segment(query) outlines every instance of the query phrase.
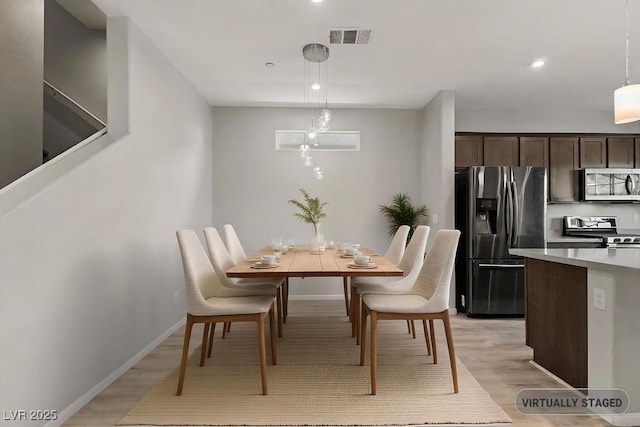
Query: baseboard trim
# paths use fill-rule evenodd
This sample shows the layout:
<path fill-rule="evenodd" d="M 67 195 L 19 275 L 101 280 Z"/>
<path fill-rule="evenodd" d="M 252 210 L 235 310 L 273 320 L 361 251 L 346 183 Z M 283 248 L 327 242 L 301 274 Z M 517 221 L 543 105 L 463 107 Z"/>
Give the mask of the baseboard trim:
<path fill-rule="evenodd" d="M 97 384 L 67 407 L 58 413 L 58 418 L 54 421 L 50 421 L 43 426 L 47 427 L 58 427 L 68 420 L 77 412 L 112 383 L 125 373 L 144 357 L 181 327 L 185 325 L 186 320 L 183 318 L 155 339 L 117 369 Z"/>

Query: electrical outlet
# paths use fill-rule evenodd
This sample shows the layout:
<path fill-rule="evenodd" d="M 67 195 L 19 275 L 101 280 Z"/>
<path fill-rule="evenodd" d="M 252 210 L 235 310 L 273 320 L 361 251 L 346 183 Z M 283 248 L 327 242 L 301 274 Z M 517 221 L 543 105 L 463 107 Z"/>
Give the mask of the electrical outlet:
<path fill-rule="evenodd" d="M 435 225 L 439 223 L 439 215 L 437 214 L 431 214 L 430 219 L 431 217 L 431 221 L 430 221 L 432 225 Z"/>
<path fill-rule="evenodd" d="M 593 306 L 598 309 L 605 311 L 606 309 L 606 293 L 604 289 L 596 288 L 594 288 L 593 293 Z"/>

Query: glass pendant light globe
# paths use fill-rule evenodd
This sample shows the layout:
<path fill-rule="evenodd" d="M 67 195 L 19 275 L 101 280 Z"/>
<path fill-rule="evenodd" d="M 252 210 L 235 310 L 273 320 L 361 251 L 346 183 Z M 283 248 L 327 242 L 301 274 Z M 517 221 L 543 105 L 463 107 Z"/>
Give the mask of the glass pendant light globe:
<path fill-rule="evenodd" d="M 324 176 L 324 168 L 318 166 L 314 168 L 314 177 L 319 180 L 323 178 Z"/>
<path fill-rule="evenodd" d="M 329 130 L 330 129 L 329 122 L 327 121 L 321 116 L 318 121 L 318 131 L 323 132 L 325 132 Z"/>
<path fill-rule="evenodd" d="M 300 157 L 304 157 L 302 158 L 308 157 L 311 149 L 309 145 L 305 143 L 299 146 L 299 151 Z"/>
<path fill-rule="evenodd" d="M 306 156 L 303 161 L 303 163 L 305 167 L 309 167 L 313 166 L 313 160 L 310 156 Z"/>
<path fill-rule="evenodd" d="M 307 138 L 310 140 L 316 140 L 318 136 L 317 131 L 316 129 L 312 127 L 307 132 Z"/>
<path fill-rule="evenodd" d="M 331 110 L 330 110 L 326 108 L 324 109 L 323 109 L 321 113 L 321 117 L 327 122 L 328 122 L 331 120 L 332 114 Z"/>

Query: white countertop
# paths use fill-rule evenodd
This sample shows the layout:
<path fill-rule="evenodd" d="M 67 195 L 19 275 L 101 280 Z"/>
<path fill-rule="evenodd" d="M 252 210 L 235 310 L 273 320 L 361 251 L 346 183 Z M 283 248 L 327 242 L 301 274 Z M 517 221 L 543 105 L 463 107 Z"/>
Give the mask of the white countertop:
<path fill-rule="evenodd" d="M 622 248 L 618 249 L 598 248 L 569 248 L 547 249 L 532 249 L 509 249 L 510 254 L 531 258 L 577 266 L 591 268 L 634 274 L 640 273 L 640 248 Z"/>

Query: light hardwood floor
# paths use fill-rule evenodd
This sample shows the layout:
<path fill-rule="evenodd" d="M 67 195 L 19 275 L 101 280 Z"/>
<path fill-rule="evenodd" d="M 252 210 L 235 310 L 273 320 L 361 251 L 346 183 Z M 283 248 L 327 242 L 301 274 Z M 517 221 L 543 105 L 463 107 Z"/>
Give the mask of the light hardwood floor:
<path fill-rule="evenodd" d="M 512 419 L 515 426 L 607 426 L 611 425 L 598 417 L 544 416 L 522 416 L 515 410 L 514 397 L 519 390 L 526 387 L 557 387 L 558 383 L 531 364 L 532 350 L 524 344 L 524 321 L 520 319 L 471 319 L 464 315 L 452 316 L 452 325 L 456 354 L 481 385 Z M 72 417 L 65 425 L 72 426 L 113 426 L 154 386 L 178 366 L 184 334 L 182 327 Z M 291 301 L 289 307 L 290 321 L 294 321 L 297 310 L 334 313 L 344 311 L 344 301 Z M 438 337 L 440 353 L 446 355 L 446 344 L 440 342 L 445 335 L 440 322 L 436 322 L 436 333 Z M 201 336 L 201 326 L 195 326 L 192 338 Z M 192 339 L 192 348 L 198 347 L 200 339 Z"/>

